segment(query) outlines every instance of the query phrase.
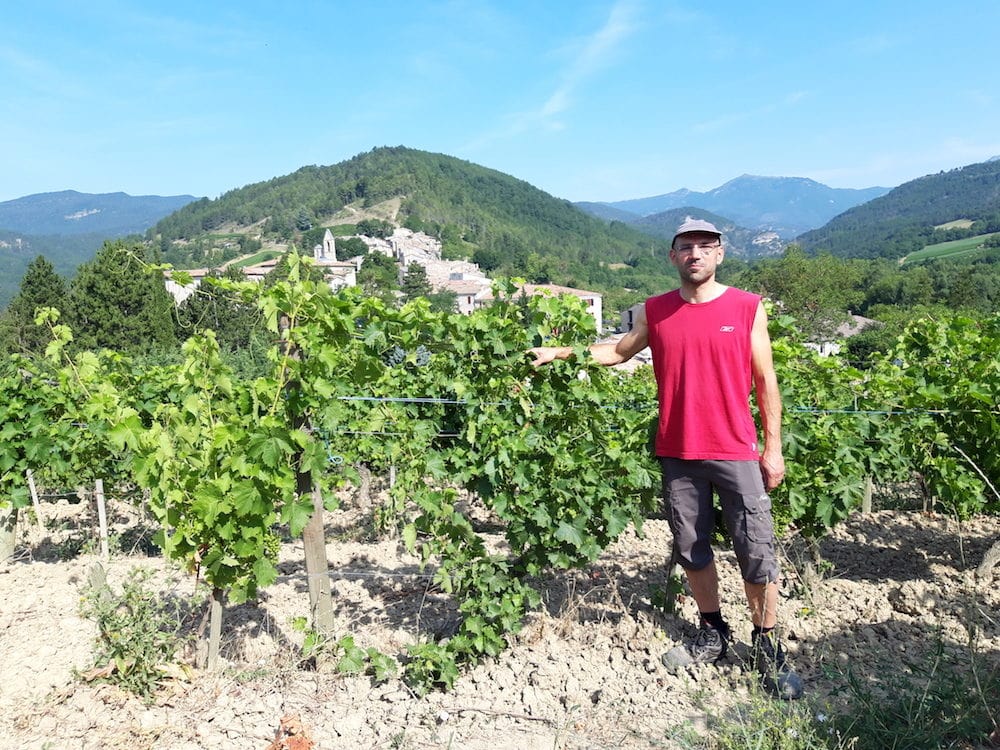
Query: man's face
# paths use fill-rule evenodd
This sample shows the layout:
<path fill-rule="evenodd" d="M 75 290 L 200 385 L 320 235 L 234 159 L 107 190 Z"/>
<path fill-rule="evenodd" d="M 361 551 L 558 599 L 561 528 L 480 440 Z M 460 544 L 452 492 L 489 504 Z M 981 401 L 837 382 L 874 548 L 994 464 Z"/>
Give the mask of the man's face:
<path fill-rule="evenodd" d="M 677 237 L 670 251 L 671 262 L 676 266 L 682 281 L 699 284 L 714 278 L 717 266 L 723 261 L 724 250 L 719 236 L 709 233 L 693 232 Z"/>

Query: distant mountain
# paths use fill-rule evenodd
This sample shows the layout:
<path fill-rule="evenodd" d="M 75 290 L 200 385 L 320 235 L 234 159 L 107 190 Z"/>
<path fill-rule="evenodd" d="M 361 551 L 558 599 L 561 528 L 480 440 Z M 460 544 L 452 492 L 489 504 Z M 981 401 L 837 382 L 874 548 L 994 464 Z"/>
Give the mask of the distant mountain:
<path fill-rule="evenodd" d="M 631 223 L 640 218 L 637 214 L 617 208 L 605 203 L 587 202 L 578 202 L 573 204 L 583 211 L 606 221 L 617 221 L 625 223 Z"/>
<path fill-rule="evenodd" d="M 131 196 L 125 193 L 90 194 L 67 190 L 58 192 L 36 194 L 0 203 L 0 228 L 31 235 L 74 235 L 95 234 L 110 238 L 143 233 L 161 219 L 195 200 L 194 196 Z"/>
<path fill-rule="evenodd" d="M 900 258 L 929 244 L 991 232 L 1000 231 L 1000 161 L 995 158 L 988 161 L 922 177 L 903 184 L 883 196 L 848 210 L 820 228 L 803 234 L 798 240 L 806 249 L 815 251 L 824 250 L 843 257 L 877 257 Z"/>
<path fill-rule="evenodd" d="M 65 278 L 71 277 L 80 264 L 92 258 L 105 240 L 104 235 L 31 235 L 0 229 L 0 311 L 4 308 L 16 294 L 28 265 L 35 257 L 42 255 L 51 262 L 56 272 Z"/>
<path fill-rule="evenodd" d="M 783 239 L 789 240 L 804 232 L 821 226 L 835 216 L 852 207 L 886 194 L 891 188 L 841 189 L 829 187 L 810 179 L 793 177 L 767 177 L 744 175 L 734 179 L 715 189 L 704 193 L 683 189 L 658 196 L 599 204 L 589 203 L 576 205 L 589 212 L 599 216 L 597 206 L 624 211 L 640 217 L 687 206 L 697 207 L 726 217 L 747 228 L 775 232 Z"/>

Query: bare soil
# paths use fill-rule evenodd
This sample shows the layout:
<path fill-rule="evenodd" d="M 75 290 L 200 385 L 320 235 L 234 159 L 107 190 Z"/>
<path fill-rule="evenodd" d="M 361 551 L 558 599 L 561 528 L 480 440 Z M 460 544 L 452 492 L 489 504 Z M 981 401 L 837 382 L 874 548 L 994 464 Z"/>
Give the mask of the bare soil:
<path fill-rule="evenodd" d="M 540 583 L 545 603 L 502 655 L 471 668 L 450 692 L 417 697 L 397 678 L 378 685 L 369 677 L 301 664 L 302 633 L 293 627 L 294 618 L 308 617 L 308 596 L 301 542 L 287 542 L 281 552 L 280 579 L 255 602 L 226 609 L 221 668 L 213 673 L 195 670 L 167 681 L 149 704 L 111 685 L 81 680 L 76 674 L 93 667 L 94 623 L 78 614 L 80 599 L 96 555 L 96 514 L 88 503 L 43 505 L 46 530 L 23 520 L 17 554 L 0 568 L 0 748 L 119 748 L 300 750 L 304 748 L 677 748 L 686 732 L 703 731 L 709 718 L 745 701 L 755 682 L 740 664 L 749 635 L 741 586 L 731 552 L 719 550 L 725 606 L 741 645 L 721 664 L 670 675 L 660 663 L 660 654 L 694 630 L 696 610 L 690 597 L 682 597 L 678 615 L 665 615 L 651 605 L 651 596 L 667 584 L 668 531 L 662 519 L 649 520 L 641 537 L 630 531 L 585 570 L 555 574 Z M 986 517 L 960 523 L 945 516 L 912 511 L 880 511 L 845 522 L 820 543 L 820 565 L 799 540 L 786 541 L 781 611 L 783 638 L 806 685 L 806 699 L 816 712 L 842 711 L 847 670 L 876 686 L 931 660 L 937 648 L 958 669 L 1000 667 L 1000 581 L 976 580 L 975 570 L 1000 534 L 1000 518 Z M 328 517 L 327 536 L 338 635 L 353 635 L 357 644 L 405 660 L 407 645 L 454 625 L 455 609 L 398 541 L 370 534 L 370 509 L 348 507 Z M 146 551 L 133 510 L 124 504 L 112 503 L 116 550 L 104 564 L 111 589 L 118 590 L 132 568 L 148 568 L 161 595 L 187 601 L 197 590 L 193 580 Z"/>

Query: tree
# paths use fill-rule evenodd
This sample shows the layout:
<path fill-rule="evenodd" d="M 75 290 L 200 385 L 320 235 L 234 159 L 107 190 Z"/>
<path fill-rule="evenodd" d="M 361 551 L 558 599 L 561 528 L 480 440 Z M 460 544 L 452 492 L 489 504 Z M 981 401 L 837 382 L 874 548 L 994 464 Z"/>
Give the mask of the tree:
<path fill-rule="evenodd" d="M 860 290 L 862 275 L 861 267 L 826 253 L 810 258 L 798 245 L 790 245 L 782 258 L 762 261 L 756 268 L 750 270 L 738 285 L 756 291 L 781 303 L 783 311 L 795 317 L 804 332 L 814 341 L 827 340 L 833 335 L 839 325 L 848 320 L 850 311 L 858 308 L 865 296 Z"/>
<path fill-rule="evenodd" d="M 344 261 L 357 256 L 363 256 L 367 253 L 369 249 L 366 243 L 359 237 L 349 237 L 345 239 L 337 239 L 335 245 L 337 260 Z"/>
<path fill-rule="evenodd" d="M 197 289 L 192 295 L 182 302 L 177 311 L 178 337 L 184 340 L 206 329 L 214 330 L 221 351 L 237 352 L 247 349 L 251 344 L 255 334 L 263 331 L 260 309 L 257 305 L 240 300 L 234 292 L 224 289 L 206 280 Z M 240 268 L 231 267 L 222 272 L 213 272 L 212 276 L 237 281 L 246 281 L 246 276 Z"/>
<path fill-rule="evenodd" d="M 83 349 L 105 349 L 142 353 L 177 347 L 173 318 L 173 301 L 166 289 L 162 272 L 150 268 L 142 245 L 118 240 L 106 242 L 93 261 L 83 264 L 70 284 L 67 306 L 67 319 L 74 332 L 76 346 Z"/>
<path fill-rule="evenodd" d="M 312 227 L 312 219 L 309 212 L 306 208 L 302 207 L 299 210 L 296 216 L 295 223 L 297 229 L 302 232 L 309 231 Z"/>
<path fill-rule="evenodd" d="M 265 277 L 263 281 L 265 288 L 273 287 L 277 282 L 288 279 L 290 269 L 289 258 L 290 253 L 295 253 L 302 256 L 294 247 L 285 253 L 274 267 Z M 301 264 L 300 271 L 302 278 L 319 282 L 323 280 L 324 274 L 322 268 L 314 265 L 306 266 Z"/>
<path fill-rule="evenodd" d="M 64 280 L 56 273 L 52 264 L 43 256 L 39 255 L 30 263 L 22 280 L 19 292 L 12 300 L 0 318 L 0 339 L 5 351 L 42 353 L 50 340 L 49 329 L 35 325 L 35 314 L 39 307 L 53 307 L 63 311 L 66 304 L 66 286 Z"/>
<path fill-rule="evenodd" d="M 430 303 L 431 309 L 439 312 L 454 313 L 458 311 L 458 306 L 457 293 L 449 290 L 440 290 L 442 291 L 432 292 L 426 296 Z"/>
<path fill-rule="evenodd" d="M 408 265 L 404 274 L 400 287 L 404 301 L 409 301 L 419 297 L 426 297 L 433 291 L 427 275 L 425 267 L 421 264 L 413 262 Z"/>
<path fill-rule="evenodd" d="M 393 224 L 384 220 L 373 218 L 360 220 L 357 224 L 357 230 L 359 234 L 375 238 L 386 238 L 392 235 L 395 229 Z"/>
<path fill-rule="evenodd" d="M 373 251 L 365 255 L 360 269 L 357 275 L 357 282 L 368 295 L 382 298 L 387 304 L 395 305 L 395 292 L 398 288 L 398 267 L 395 260 L 377 251 Z"/>

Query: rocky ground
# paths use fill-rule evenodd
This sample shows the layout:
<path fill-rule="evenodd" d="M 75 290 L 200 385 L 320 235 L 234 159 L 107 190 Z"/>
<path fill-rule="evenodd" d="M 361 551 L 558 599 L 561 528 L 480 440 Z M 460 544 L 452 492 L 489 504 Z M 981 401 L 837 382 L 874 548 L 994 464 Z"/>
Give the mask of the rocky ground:
<path fill-rule="evenodd" d="M 397 678 L 377 685 L 368 677 L 304 668 L 301 663 L 302 632 L 292 624 L 309 613 L 301 543 L 286 543 L 281 554 L 281 577 L 255 604 L 227 608 L 220 670 L 179 672 L 147 703 L 115 687 L 76 676 L 93 666 L 94 623 L 79 614 L 79 603 L 91 569 L 97 561 L 92 508 L 63 502 L 43 506 L 47 529 L 23 523 L 16 558 L 0 565 L 0 748 L 116 748 L 304 750 L 311 748 L 683 748 L 716 717 L 748 700 L 755 681 L 740 667 L 741 644 L 723 664 L 673 676 L 660 665 L 660 653 L 693 629 L 696 608 L 684 597 L 677 616 L 665 615 L 650 604 L 666 585 L 667 528 L 662 520 L 650 519 L 641 538 L 630 532 L 586 570 L 555 575 L 542 583 L 544 605 L 500 657 L 481 663 L 460 678 L 453 692 L 417 697 Z M 844 708 L 847 670 L 876 688 L 928 664 L 949 663 L 973 681 L 973 669 L 1000 669 L 1000 569 L 992 585 L 973 575 L 987 550 L 1000 536 L 1000 518 L 979 518 L 966 522 L 914 511 L 882 511 L 851 519 L 822 541 L 820 564 L 795 539 L 786 543 L 782 612 L 784 638 L 806 685 L 809 710 L 830 714 Z M 328 543 L 338 635 L 351 634 L 359 645 L 404 659 L 406 646 L 454 617 L 450 604 L 396 539 L 373 539 L 365 512 L 347 509 L 328 518 Z M 113 591 L 136 566 L 152 571 L 152 583 L 166 599 L 189 602 L 195 582 L 147 555 L 131 510 L 112 504 L 116 551 L 104 565 Z M 730 621 L 742 619 L 742 589 L 731 554 L 719 553 Z M 749 639 L 748 625 L 735 630 L 744 645 Z M 1000 697 L 993 708 L 1000 721 Z"/>

